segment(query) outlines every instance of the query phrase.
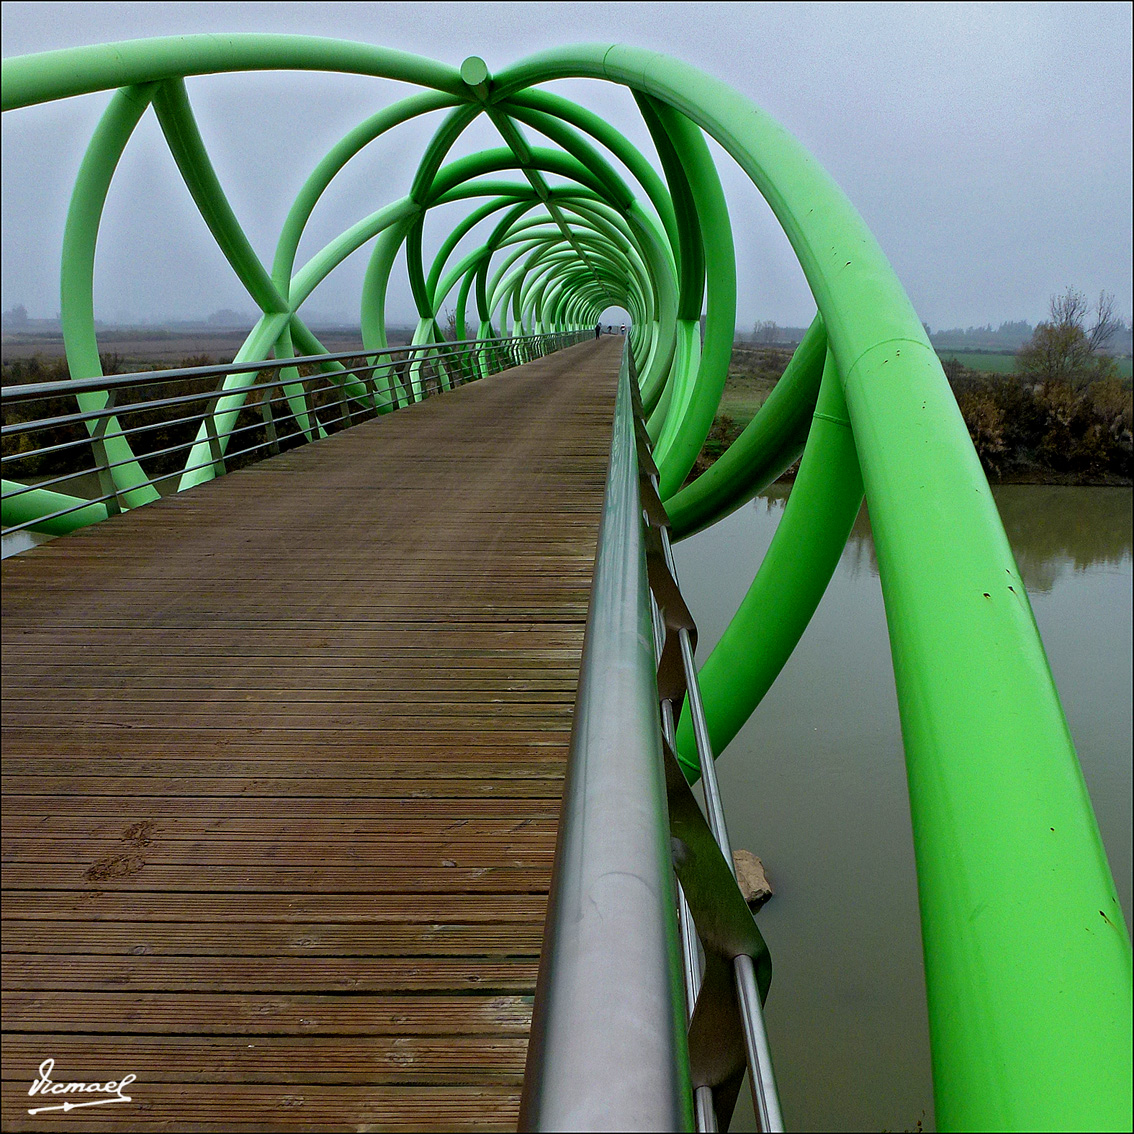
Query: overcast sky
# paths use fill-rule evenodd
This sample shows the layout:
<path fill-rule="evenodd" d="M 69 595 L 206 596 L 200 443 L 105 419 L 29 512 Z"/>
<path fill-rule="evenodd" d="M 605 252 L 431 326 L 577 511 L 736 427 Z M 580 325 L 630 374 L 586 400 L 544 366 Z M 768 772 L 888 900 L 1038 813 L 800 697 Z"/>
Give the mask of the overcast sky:
<path fill-rule="evenodd" d="M 139 37 L 211 31 L 276 31 L 352 39 L 403 49 L 455 64 L 477 53 L 495 70 L 534 51 L 579 42 L 624 42 L 673 54 L 734 86 L 791 130 L 833 175 L 872 228 L 923 318 L 935 328 L 1044 317 L 1050 295 L 1070 283 L 1090 293 L 1113 291 L 1121 314 L 1131 315 L 1131 5 L 1121 4 L 964 5 L 711 4 L 24 3 L 7 0 L 0 10 L 4 56 Z M 267 264 L 291 199 L 317 160 L 348 128 L 409 91 L 389 81 L 337 76 L 257 73 L 191 78 L 188 91 L 222 183 L 253 244 Z M 149 111 L 127 150 L 108 201 L 96 270 L 96 314 L 107 320 L 192 318 L 222 307 L 254 310 L 199 219 Z M 110 95 L 96 94 L 3 115 L 3 307 L 24 303 L 33 317 L 58 311 L 58 258 L 67 200 L 81 154 Z M 767 206 L 731 161 L 716 149 L 734 220 L 739 280 L 738 329 L 761 317 L 801 326 L 815 311 L 801 273 Z M 315 214 L 300 262 L 355 220 L 405 193 L 435 118 L 386 136 L 347 169 Z M 653 156 L 634 103 L 621 87 L 581 80 L 552 87 L 600 112 Z M 331 276 L 304 309 L 355 321 L 366 249 Z M 391 321 L 413 320 L 407 287 L 391 289 Z M 455 153 L 501 144 L 486 128 L 479 128 Z M 451 212 L 431 225 L 434 244 L 457 217 Z"/>

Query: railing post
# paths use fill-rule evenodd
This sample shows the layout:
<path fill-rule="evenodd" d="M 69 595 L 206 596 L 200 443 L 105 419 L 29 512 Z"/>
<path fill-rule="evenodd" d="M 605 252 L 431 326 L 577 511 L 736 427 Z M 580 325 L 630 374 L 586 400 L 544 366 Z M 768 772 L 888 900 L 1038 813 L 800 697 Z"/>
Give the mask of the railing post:
<path fill-rule="evenodd" d="M 227 472 L 223 449 L 222 449 L 216 427 L 216 411 L 223 394 L 218 394 L 209 400 L 204 417 L 204 423 L 215 477 L 223 476 Z"/>
<path fill-rule="evenodd" d="M 105 434 L 116 403 L 117 388 L 111 388 L 108 392 L 101 414 L 91 433 L 91 444 L 101 495 L 106 498 L 104 502 L 109 516 L 121 513 L 116 484 L 110 467 L 105 445 Z"/>
<path fill-rule="evenodd" d="M 413 400 L 411 392 L 409 373 L 411 362 L 407 359 L 394 365 L 392 372 L 392 378 L 397 387 L 397 408 L 411 404 Z"/>
<path fill-rule="evenodd" d="M 340 398 L 339 406 L 344 429 L 349 428 L 351 424 L 351 416 L 346 386 L 346 380 L 338 383 Z"/>
<path fill-rule="evenodd" d="M 270 389 L 266 388 L 261 390 L 260 408 L 269 444 L 269 451 L 274 455 L 279 455 L 280 449 L 271 404 L 271 396 Z"/>
<path fill-rule="evenodd" d="M 378 406 L 377 385 L 374 372 L 368 370 L 362 377 L 363 386 L 370 401 L 371 407 L 378 414 Z"/>

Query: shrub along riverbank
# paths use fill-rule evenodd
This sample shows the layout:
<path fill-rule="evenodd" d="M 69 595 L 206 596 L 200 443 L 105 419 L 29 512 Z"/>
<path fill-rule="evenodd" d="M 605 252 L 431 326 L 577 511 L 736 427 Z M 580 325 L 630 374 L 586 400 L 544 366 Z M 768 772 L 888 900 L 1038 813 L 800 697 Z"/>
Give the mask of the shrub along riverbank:
<path fill-rule="evenodd" d="M 1028 384 L 1013 374 L 972 370 L 954 361 L 946 367 L 947 376 L 984 469 L 992 483 L 1020 483 L 1086 485 L 1129 485 L 1134 483 L 1134 393 L 1130 380 L 1112 375 L 1075 388 L 1065 383 Z M 712 464 L 742 431 L 771 392 L 792 354 L 788 348 L 736 349 L 718 414 L 693 471 L 695 476 Z M 794 476 L 794 468 L 784 475 L 788 480 Z"/>
<path fill-rule="evenodd" d="M 984 374 L 962 369 L 951 384 L 974 445 L 991 480 L 1007 483 L 1041 483 L 1099 485 L 1131 485 L 1134 448 L 1134 395 L 1130 383 L 1111 375 L 1077 389 L 1063 383 L 1028 384 L 1011 375 Z"/>

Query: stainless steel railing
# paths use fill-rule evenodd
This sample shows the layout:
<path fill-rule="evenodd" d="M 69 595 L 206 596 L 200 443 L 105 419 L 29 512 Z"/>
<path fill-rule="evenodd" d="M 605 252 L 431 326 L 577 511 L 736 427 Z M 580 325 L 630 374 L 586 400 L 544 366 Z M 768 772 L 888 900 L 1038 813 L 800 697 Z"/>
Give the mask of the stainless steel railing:
<path fill-rule="evenodd" d="M 624 360 L 615 413 L 614 429 L 543 949 L 535 1001 L 521 1114 L 521 1130 L 688 1130 L 691 1115 L 684 1009 L 657 700 L 634 431 L 627 365 Z"/>
<path fill-rule="evenodd" d="M 695 628 L 679 589 L 628 350 L 620 377 L 607 484 L 525 1079 L 520 1125 L 523 1130 L 726 1130 L 745 1070 L 749 1071 L 759 1130 L 783 1129 L 762 1012 L 771 972 L 766 947 L 737 885 L 694 661 Z M 676 759 L 674 726 L 688 697 L 703 775 L 706 811 L 702 810 Z"/>
<path fill-rule="evenodd" d="M 2 390 L 3 534 L 31 529 L 56 535 L 119 512 L 129 494 L 149 489 L 151 496 L 176 491 L 183 477 L 203 471 L 216 476 L 484 376 L 527 362 L 591 336 L 589 332 L 569 332 L 490 340 L 472 340 L 104 376 L 99 378 L 5 385 Z M 73 411 L 76 396 L 106 394 L 99 409 Z M 230 375 L 255 373 L 253 385 L 225 391 L 222 383 Z M 126 455 L 108 456 L 108 445 L 124 441 L 130 446 Z M 124 485 L 119 471 L 129 467 L 143 470 Z M 236 413 L 230 428 L 217 429 L 219 418 Z M 195 447 L 200 454 L 202 436 L 207 446 L 204 459 L 190 459 Z"/>
<path fill-rule="evenodd" d="M 734 983 L 744 1035 L 746 1060 L 758 1131 L 782 1131 L 784 1127 L 763 1013 L 763 999 L 758 984 L 754 959 L 743 951 L 732 958 Z M 700 768 L 708 825 L 723 858 L 735 880 L 735 867 L 715 765 L 715 760 L 696 671 L 694 648 L 689 627 L 676 628 Z M 689 905 L 683 892 L 679 896 L 679 913 L 689 1002 L 695 1004 L 702 986 L 700 954 L 695 946 L 695 929 Z M 718 1130 L 718 1108 L 714 1108 L 712 1087 L 700 1084 L 695 1091 L 697 1130 L 712 1131 Z M 681 710 L 670 698 L 661 701 L 663 733 L 668 744 L 675 750 L 675 717 Z M 678 580 L 667 529 L 662 526 L 659 531 L 667 568 L 675 584 Z M 653 605 L 655 625 L 664 631 L 662 612 L 655 601 Z M 650 476 L 656 492 L 656 472 Z"/>

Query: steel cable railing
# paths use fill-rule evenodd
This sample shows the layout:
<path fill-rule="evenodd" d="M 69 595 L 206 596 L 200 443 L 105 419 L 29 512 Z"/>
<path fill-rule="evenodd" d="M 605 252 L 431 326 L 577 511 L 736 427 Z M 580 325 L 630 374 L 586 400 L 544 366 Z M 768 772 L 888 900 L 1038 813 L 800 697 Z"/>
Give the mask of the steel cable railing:
<path fill-rule="evenodd" d="M 705 715 L 695 661 L 695 625 L 680 592 L 670 540 L 668 519 L 658 496 L 658 476 L 642 419 L 640 398 L 635 398 L 638 448 L 644 503 L 643 522 L 655 532 L 651 577 L 652 607 L 659 671 L 665 664 L 665 654 L 674 634 L 679 651 L 681 679 L 693 721 L 709 830 L 735 885 L 735 867 L 715 765 L 715 757 Z M 763 1001 L 752 956 L 741 951 L 730 958 L 758 1131 L 783 1131 L 784 1125 L 763 1015 Z M 679 886 L 679 922 L 682 934 L 685 981 L 691 1026 L 703 984 L 701 954 L 697 947 L 695 920 L 683 889 Z M 727 1128 L 735 1096 L 715 1097 L 711 1085 L 694 1082 L 695 1125 L 700 1132 Z M 676 687 L 659 691 L 663 737 L 672 757 L 676 752 L 676 720 L 680 718 L 683 703 Z M 667 599 L 673 609 L 665 610 Z"/>
<path fill-rule="evenodd" d="M 727 1129 L 745 1068 L 749 1070 L 759 1130 L 784 1129 L 761 1010 L 771 974 L 766 948 L 737 885 L 694 665 L 694 625 L 680 597 L 628 351 L 623 360 L 605 500 L 529 1049 L 521 1118 L 521 1129 Z M 708 814 L 707 822 L 676 760 L 674 722 L 687 693 L 698 728 Z"/>
<path fill-rule="evenodd" d="M 183 478 L 204 468 L 217 476 L 490 374 L 518 365 L 589 337 L 590 332 L 563 332 L 494 340 L 470 340 L 113 375 L 86 379 L 7 385 L 2 388 L 3 534 L 27 530 L 59 534 L 120 512 L 126 492 L 149 487 L 162 496 L 176 490 Z M 57 413 L 58 400 L 102 392 L 106 402 L 96 410 Z M 222 388 L 228 375 L 257 373 L 255 384 L 239 392 Z M 108 458 L 107 443 L 120 439 L 130 444 L 129 457 Z M 124 486 L 118 473 L 138 461 L 145 476 Z M 208 442 L 207 460 L 188 461 L 203 428 Z M 217 418 L 238 403 L 237 417 L 228 430 L 217 430 Z M 279 372 L 302 367 L 305 373 L 281 378 Z"/>
<path fill-rule="evenodd" d="M 753 959 L 745 953 L 733 958 L 734 978 L 743 1027 L 754 1109 L 758 1131 L 782 1131 L 784 1126 Z M 691 636 L 688 628 L 679 628 L 678 633 L 682 664 L 696 737 L 708 823 L 724 860 L 735 875 L 735 868 L 715 766 L 715 762 L 698 681 Z M 695 1004 L 701 987 L 700 956 L 696 948 L 694 920 L 683 892 L 679 896 L 679 918 L 683 942 L 687 993 L 691 993 L 690 1002 Z M 695 1110 L 698 1130 L 713 1131 L 719 1129 L 710 1087 L 700 1086 L 695 1089 Z M 682 707 L 667 699 L 662 701 L 663 736 L 672 749 L 676 744 L 674 721 Z M 663 526 L 660 532 L 668 569 L 676 585 L 677 579 L 668 533 Z M 655 601 L 655 624 L 660 630 L 659 641 L 664 635 L 664 621 Z M 656 486 L 656 473 L 651 478 Z"/>

